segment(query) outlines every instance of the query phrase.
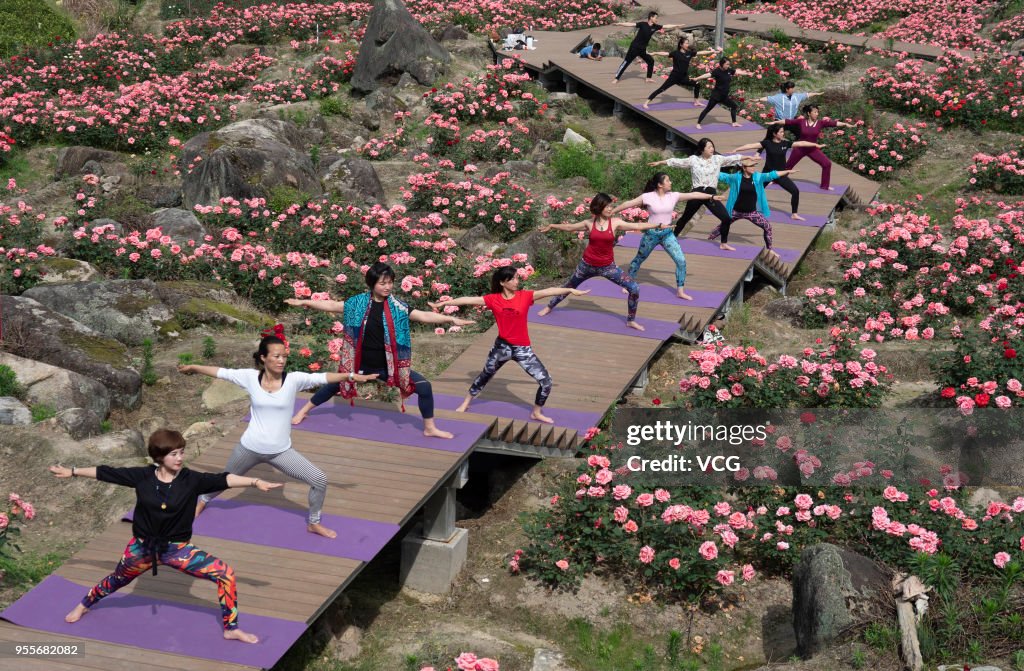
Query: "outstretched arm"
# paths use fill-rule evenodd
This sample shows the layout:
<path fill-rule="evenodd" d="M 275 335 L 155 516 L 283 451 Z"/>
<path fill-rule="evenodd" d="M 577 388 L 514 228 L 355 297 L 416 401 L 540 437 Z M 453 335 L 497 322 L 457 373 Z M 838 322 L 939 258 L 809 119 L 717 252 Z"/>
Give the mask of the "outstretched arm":
<path fill-rule="evenodd" d="M 736 74 L 738 75 L 749 76 L 754 76 L 755 74 L 754 72 L 737 68 L 736 70 Z"/>
<path fill-rule="evenodd" d="M 375 374 L 370 375 L 366 374 L 352 373 L 326 373 L 326 379 L 329 384 L 333 384 L 345 382 L 354 382 L 363 383 L 377 380 L 379 376 Z"/>
<path fill-rule="evenodd" d="M 476 323 L 471 320 L 461 319 L 452 315 L 448 315 L 420 310 L 412 310 L 409 315 L 410 320 L 421 323 L 430 324 L 450 324 L 456 326 L 466 326 Z"/>
<path fill-rule="evenodd" d="M 712 48 L 714 49 L 709 49 L 696 52 L 698 56 L 711 55 L 715 54 L 723 50 L 720 48 Z"/>
<path fill-rule="evenodd" d="M 855 128 L 857 124 L 853 124 L 845 122 L 839 121 L 835 121 L 835 125 L 839 127 L 850 128 Z"/>
<path fill-rule="evenodd" d="M 344 301 L 299 299 L 292 298 L 284 300 L 287 305 L 298 307 L 307 307 L 316 310 L 333 313 L 342 313 L 344 309 Z"/>
<path fill-rule="evenodd" d="M 179 373 L 188 375 L 196 373 L 216 378 L 220 367 L 216 366 L 212 366 L 192 364 L 186 365 L 178 365 L 178 371 Z"/>
<path fill-rule="evenodd" d="M 450 305 L 455 306 L 484 306 L 485 302 L 483 296 L 476 296 L 472 297 L 451 298 L 435 302 L 428 302 L 429 306 L 435 309 Z"/>
<path fill-rule="evenodd" d="M 232 474 L 227 474 L 227 484 L 229 488 L 234 488 L 253 487 L 265 492 L 274 489 L 282 487 L 282 483 L 271 482 L 257 478 L 240 476 Z"/>
<path fill-rule="evenodd" d="M 733 150 L 733 153 L 739 153 L 744 151 L 755 150 L 760 150 L 761 148 L 760 143 L 750 143 L 740 146 Z"/>
<path fill-rule="evenodd" d="M 57 465 L 49 466 L 49 471 L 55 476 L 59 478 L 82 477 L 96 479 L 96 467 L 66 467 Z"/>
<path fill-rule="evenodd" d="M 591 290 L 583 290 L 560 287 L 539 290 L 534 292 L 534 300 L 542 299 L 562 295 L 570 295 L 577 296 L 587 294 Z"/>
<path fill-rule="evenodd" d="M 785 177 L 799 172 L 799 169 L 791 169 L 789 170 L 774 171 L 777 173 L 777 177 Z"/>
<path fill-rule="evenodd" d="M 586 229 L 590 222 L 588 221 L 580 221 L 582 222 L 557 224 L 548 224 L 538 227 L 538 232 L 547 232 L 553 229 L 556 230 L 560 230 L 569 232 L 586 230 Z"/>
<path fill-rule="evenodd" d="M 693 81 L 700 81 L 704 80 L 709 79 L 712 77 L 711 73 L 705 73 L 693 79 Z"/>
<path fill-rule="evenodd" d="M 801 140 L 793 142 L 792 147 L 812 147 L 822 149 L 826 146 L 822 144 Z"/>
<path fill-rule="evenodd" d="M 613 209 L 613 214 L 616 214 L 624 210 L 643 206 L 643 202 L 642 195 L 631 200 L 625 201 Z"/>

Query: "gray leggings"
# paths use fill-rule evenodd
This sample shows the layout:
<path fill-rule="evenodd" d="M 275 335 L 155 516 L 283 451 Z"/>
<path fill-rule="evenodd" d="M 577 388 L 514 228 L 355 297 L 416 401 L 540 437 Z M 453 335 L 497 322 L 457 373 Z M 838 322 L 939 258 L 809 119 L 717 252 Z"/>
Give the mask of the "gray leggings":
<path fill-rule="evenodd" d="M 327 478 L 324 472 L 296 450 L 291 448 L 276 454 L 261 454 L 248 449 L 239 443 L 235 447 L 224 468 L 226 472 L 240 476 L 245 474 L 254 467 L 262 463 L 267 463 L 288 476 L 306 483 L 310 486 L 308 501 L 309 506 L 308 519 L 310 524 L 319 524 L 327 487 Z M 206 503 L 220 492 L 201 495 L 200 500 Z"/>
<path fill-rule="evenodd" d="M 474 381 L 469 390 L 469 394 L 474 397 L 478 396 L 482 391 L 484 387 L 504 364 L 511 360 L 515 361 L 532 377 L 537 381 L 539 386 L 535 398 L 535 405 L 543 407 L 552 389 L 552 379 L 545 367 L 533 351 L 531 346 L 515 346 L 498 337 L 488 355 L 484 368 Z"/>

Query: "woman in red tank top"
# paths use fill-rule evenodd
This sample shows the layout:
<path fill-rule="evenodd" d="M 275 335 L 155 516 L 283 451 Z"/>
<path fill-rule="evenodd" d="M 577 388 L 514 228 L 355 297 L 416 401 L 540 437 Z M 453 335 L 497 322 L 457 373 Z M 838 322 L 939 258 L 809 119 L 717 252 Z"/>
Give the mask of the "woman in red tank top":
<path fill-rule="evenodd" d="M 542 232 L 554 229 L 568 231 L 589 231 L 589 240 L 582 259 L 564 287 L 574 289 L 591 277 L 603 277 L 623 287 L 628 293 L 627 308 L 627 326 L 642 331 L 646 329 L 636 321 L 639 293 L 639 287 L 629 274 L 616 265 L 614 257 L 614 248 L 617 232 L 634 231 L 643 231 L 661 226 L 656 223 L 627 223 L 613 216 L 612 198 L 604 193 L 599 193 L 591 200 L 590 211 L 594 215 L 592 220 L 568 224 L 550 224 L 537 229 Z M 539 312 L 538 316 L 545 316 L 564 299 L 565 294 L 551 299 L 546 307 Z"/>

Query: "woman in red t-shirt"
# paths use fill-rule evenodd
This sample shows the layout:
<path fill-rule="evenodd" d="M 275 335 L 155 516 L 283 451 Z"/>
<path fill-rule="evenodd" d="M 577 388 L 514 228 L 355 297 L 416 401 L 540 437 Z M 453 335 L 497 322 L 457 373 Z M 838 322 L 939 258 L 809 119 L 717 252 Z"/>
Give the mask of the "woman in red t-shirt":
<path fill-rule="evenodd" d="M 632 231 L 645 231 L 652 228 L 657 228 L 662 225 L 654 222 L 638 223 L 628 223 L 614 217 L 613 199 L 605 193 L 598 193 L 591 201 L 590 210 L 593 215 L 593 220 L 567 224 L 549 224 L 538 229 L 541 233 L 553 229 L 568 231 L 588 231 L 588 244 L 576 269 L 564 286 L 568 288 L 575 288 L 591 277 L 603 277 L 623 287 L 628 292 L 627 309 L 627 326 L 642 331 L 646 329 L 636 321 L 639 293 L 639 286 L 631 276 L 615 264 L 614 249 L 617 232 Z M 561 295 L 554 298 L 537 315 L 542 317 L 548 314 L 565 296 Z"/>
<path fill-rule="evenodd" d="M 542 409 L 551 391 L 552 381 L 550 374 L 533 351 L 530 343 L 527 320 L 529 309 L 536 300 L 552 296 L 583 295 L 589 291 L 572 288 L 550 288 L 537 291 L 519 290 L 519 279 L 516 268 L 505 266 L 494 271 L 491 278 L 491 293 L 481 297 L 464 297 L 445 300 L 428 304 L 435 309 L 448 305 L 461 306 L 484 306 L 493 312 L 498 330 L 498 336 L 488 355 L 484 368 L 471 385 L 468 394 L 456 411 L 465 412 L 473 399 L 480 394 L 484 387 L 501 367 L 510 360 L 515 360 L 539 385 L 530 419 L 547 423 L 554 423 L 552 419 L 542 414 Z"/>

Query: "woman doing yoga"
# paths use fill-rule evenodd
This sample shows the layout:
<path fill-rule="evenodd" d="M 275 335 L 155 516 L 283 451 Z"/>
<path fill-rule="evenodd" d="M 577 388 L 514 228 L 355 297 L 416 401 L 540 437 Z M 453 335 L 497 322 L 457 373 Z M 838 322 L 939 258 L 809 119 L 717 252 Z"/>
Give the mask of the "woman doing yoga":
<path fill-rule="evenodd" d="M 707 106 L 698 117 L 696 128 L 700 129 L 705 118 L 715 106 L 722 105 L 729 108 L 733 127 L 741 126 L 737 120 L 739 105 L 730 95 L 732 78 L 736 75 L 752 76 L 756 73 L 736 68 L 731 68 L 729 58 L 723 56 L 719 61 L 718 66 L 709 73 L 697 77 L 694 81 L 700 81 L 707 78 L 714 78 L 715 84 L 709 97 Z"/>
<path fill-rule="evenodd" d="M 676 50 L 669 52 L 651 52 L 651 55 L 661 55 L 671 57 L 673 67 L 668 77 L 662 85 L 648 96 L 643 105 L 645 109 L 649 109 L 649 104 L 659 95 L 673 86 L 688 87 L 692 89 L 694 98 L 694 107 L 703 107 L 699 99 L 700 83 L 689 78 L 689 69 L 691 61 L 695 56 L 716 54 L 719 50 L 713 49 L 698 51 L 690 45 L 688 38 L 683 37 L 679 39 Z"/>
<path fill-rule="evenodd" d="M 854 124 L 834 120 L 827 117 L 821 119 L 819 106 L 815 104 L 807 104 L 802 109 L 803 117 L 783 121 L 779 120 L 775 121 L 770 125 L 784 124 L 788 128 L 795 129 L 798 135 L 798 140 L 814 144 L 813 148 L 803 147 L 794 147 L 785 166 L 787 170 L 792 169 L 800 160 L 806 156 L 821 166 L 821 175 L 820 188 L 828 190 L 835 190 L 830 184 L 831 162 L 820 149 L 817 144 L 823 129 L 835 127 L 854 128 Z"/>
<path fill-rule="evenodd" d="M 781 124 L 774 124 L 767 127 L 766 138 L 759 142 L 743 145 L 733 150 L 737 153 L 756 149 L 759 153 L 763 152 L 765 156 L 764 172 L 779 171 L 786 171 L 787 151 L 792 147 L 822 149 L 826 145 L 799 140 L 795 142 L 784 138 L 786 128 Z M 805 220 L 798 213 L 800 192 L 793 180 L 786 175 L 772 180 L 791 195 L 791 218 L 795 220 Z"/>

